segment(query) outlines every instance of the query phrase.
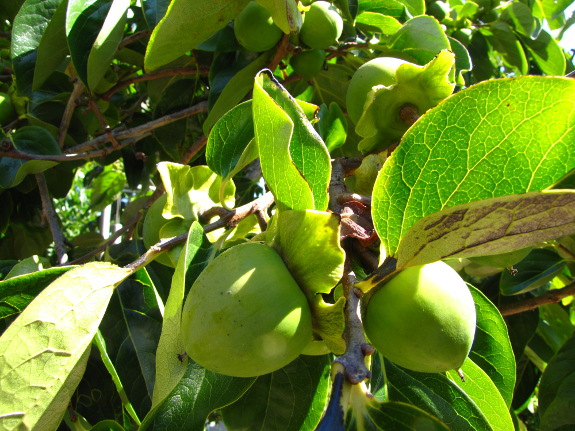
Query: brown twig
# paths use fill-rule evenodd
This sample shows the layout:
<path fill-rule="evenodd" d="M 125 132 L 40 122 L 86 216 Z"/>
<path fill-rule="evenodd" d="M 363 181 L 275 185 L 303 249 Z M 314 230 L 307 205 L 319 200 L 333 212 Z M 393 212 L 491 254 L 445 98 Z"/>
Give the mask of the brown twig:
<path fill-rule="evenodd" d="M 186 165 L 205 147 L 207 142 L 207 137 L 203 136 L 200 138 L 189 147 L 179 161 L 180 164 Z"/>
<path fill-rule="evenodd" d="M 58 217 L 54 209 L 52 201 L 43 172 L 35 175 L 41 197 L 43 212 L 44 216 L 48 222 L 54 243 L 54 247 L 59 265 L 65 264 L 68 260 L 68 257 L 66 253 L 65 239 L 58 223 Z"/>
<path fill-rule="evenodd" d="M 108 100 L 117 92 L 131 85 L 142 82 L 173 76 L 202 75 L 207 75 L 209 72 L 209 68 L 205 67 L 195 67 L 191 68 L 180 68 L 164 69 L 127 79 L 119 82 L 113 87 L 101 96 L 101 100 Z"/>
<path fill-rule="evenodd" d="M 553 304 L 559 302 L 564 298 L 575 295 L 575 283 L 572 283 L 563 288 L 551 290 L 544 294 L 537 297 L 531 298 L 518 302 L 499 306 L 498 308 L 503 316 L 508 316 L 532 310 L 544 305 Z"/>
<path fill-rule="evenodd" d="M 67 103 L 60 125 L 58 133 L 58 144 L 61 149 L 64 147 L 65 141 L 72 116 L 77 105 L 78 99 L 84 90 L 84 84 L 80 79 L 76 79 L 74 83 L 73 89 Z"/>
<path fill-rule="evenodd" d="M 221 207 L 213 207 L 203 212 L 200 216 L 200 220 L 207 222 L 214 217 L 219 216 L 218 220 L 203 227 L 205 232 L 210 232 L 223 227 L 228 228 L 234 227 L 242 220 L 250 215 L 255 214 L 262 230 L 265 230 L 267 223 L 262 215 L 274 202 L 274 196 L 270 191 L 251 202 L 240 207 L 230 210 L 225 209 Z"/>
<path fill-rule="evenodd" d="M 147 30 L 143 30 L 128 36 L 122 40 L 118 47 L 118 51 L 122 49 L 128 45 L 140 39 L 147 37 L 151 34 L 151 31 Z"/>
<path fill-rule="evenodd" d="M 335 362 L 342 364 L 344 368 L 344 373 L 348 381 L 353 384 L 358 384 L 372 375 L 365 363 L 365 357 L 374 353 L 374 348 L 366 340 L 361 318 L 360 303 L 360 299 L 362 292 L 354 286 L 357 281 L 355 275 L 351 269 L 351 262 L 349 258 L 346 258 L 346 269 L 342 281 L 343 289 L 346 300 L 345 311 L 345 328 L 343 336 L 346 343 L 346 350 L 344 354 L 336 358 Z"/>
<path fill-rule="evenodd" d="M 289 42 L 290 36 L 289 34 L 284 34 L 276 47 L 276 50 L 272 58 L 266 67 L 273 72 L 275 69 L 286 56 L 290 51 L 294 49 L 294 45 Z"/>

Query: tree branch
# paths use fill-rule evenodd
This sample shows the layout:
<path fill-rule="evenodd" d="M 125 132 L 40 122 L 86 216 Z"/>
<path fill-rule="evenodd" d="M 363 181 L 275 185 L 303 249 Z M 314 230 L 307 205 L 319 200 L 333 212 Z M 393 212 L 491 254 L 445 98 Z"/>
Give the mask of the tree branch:
<path fill-rule="evenodd" d="M 58 222 L 58 217 L 54 209 L 51 197 L 48 190 L 46 181 L 43 173 L 35 174 L 41 198 L 44 216 L 48 222 L 54 243 L 54 247 L 59 265 L 65 264 L 68 260 L 68 257 L 66 253 L 65 240 Z"/>
<path fill-rule="evenodd" d="M 195 67 L 193 68 L 180 68 L 164 69 L 138 76 L 125 80 L 119 82 L 113 87 L 101 96 L 101 100 L 108 100 L 117 92 L 131 85 L 142 82 L 173 76 L 202 75 L 208 75 L 210 69 L 206 67 Z"/>
<path fill-rule="evenodd" d="M 356 280 L 355 274 L 351 270 L 351 262 L 350 258 L 346 257 L 346 269 L 342 281 L 344 293 L 346 300 L 345 311 L 345 328 L 343 336 L 346 343 L 346 350 L 344 354 L 336 358 L 334 362 L 342 364 L 344 368 L 344 373 L 348 381 L 353 384 L 358 384 L 372 375 L 365 363 L 365 357 L 374 353 L 374 348 L 367 341 L 365 337 L 361 316 L 360 303 L 360 298 L 363 294 L 360 290 L 354 287 Z"/>
<path fill-rule="evenodd" d="M 208 106 L 207 102 L 201 102 L 193 106 L 171 114 L 168 114 L 164 116 L 133 128 L 124 130 L 116 129 L 110 132 L 116 140 L 134 139 L 126 143 L 122 143 L 118 148 L 111 147 L 93 152 L 88 152 L 91 148 L 111 141 L 110 133 L 101 135 L 96 138 L 68 149 L 61 155 L 38 155 L 20 151 L 12 147 L 4 150 L 0 151 L 0 157 L 7 157 L 25 160 L 40 160 L 65 161 L 97 157 L 107 154 L 118 149 L 126 146 L 148 135 L 155 129 L 195 114 L 207 111 Z"/>
<path fill-rule="evenodd" d="M 499 310 L 503 316 L 508 316 L 532 310 L 544 305 L 553 304 L 559 302 L 564 298 L 575 295 L 575 282 L 563 288 L 551 290 L 544 294 L 537 297 L 527 299 L 523 301 L 505 305 L 499 305 Z"/>
<path fill-rule="evenodd" d="M 72 116 L 77 105 L 77 101 L 83 91 L 85 87 L 82 81 L 78 77 L 74 83 L 74 85 L 72 92 L 68 100 L 65 110 L 63 114 L 58 133 L 58 142 L 59 148 L 63 148 Z"/>

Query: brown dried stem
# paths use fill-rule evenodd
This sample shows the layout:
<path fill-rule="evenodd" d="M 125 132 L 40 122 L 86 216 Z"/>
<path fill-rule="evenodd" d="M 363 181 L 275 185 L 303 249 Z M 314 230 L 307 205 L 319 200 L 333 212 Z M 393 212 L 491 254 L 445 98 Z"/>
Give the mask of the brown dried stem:
<path fill-rule="evenodd" d="M 505 305 L 500 305 L 498 308 L 503 316 L 508 316 L 532 310 L 544 305 L 553 304 L 559 302 L 564 298 L 575 295 L 575 283 L 572 283 L 563 288 L 551 290 L 544 294 L 539 296 L 514 303 Z"/>
<path fill-rule="evenodd" d="M 43 172 L 35 175 L 42 203 L 43 213 L 44 216 L 48 222 L 54 243 L 54 247 L 59 265 L 65 264 L 68 260 L 65 244 L 65 239 L 60 227 L 58 220 L 58 217 L 54 209 L 52 201 Z"/>

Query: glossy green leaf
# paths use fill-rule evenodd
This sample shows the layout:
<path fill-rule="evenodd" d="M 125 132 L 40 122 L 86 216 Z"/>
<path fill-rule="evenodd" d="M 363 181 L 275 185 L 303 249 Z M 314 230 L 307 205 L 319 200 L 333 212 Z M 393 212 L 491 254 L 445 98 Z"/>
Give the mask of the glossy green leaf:
<path fill-rule="evenodd" d="M 11 315 L 21 312 L 34 298 L 40 292 L 57 278 L 72 268 L 72 266 L 64 266 L 60 267 L 49 268 L 35 272 L 19 275 L 0 281 L 0 318 L 4 318 Z"/>
<path fill-rule="evenodd" d="M 327 355 L 317 356 L 306 356 L 302 355 L 287 366 L 270 374 L 258 377 L 255 382 L 239 400 L 222 410 L 225 426 L 228 431 L 237 431 L 249 429 L 257 429 L 269 431 L 306 430 L 313 430 L 319 421 L 328 400 L 331 357 Z"/>
<path fill-rule="evenodd" d="M 178 58 L 205 41 L 217 31 L 222 28 L 240 12 L 248 2 L 248 0 L 218 0 L 207 3 L 202 0 L 173 0 L 170 4 L 166 13 L 154 29 L 147 50 L 145 58 L 145 67 L 148 71 L 156 69 Z"/>
<path fill-rule="evenodd" d="M 13 147 L 18 150 L 27 153 L 41 155 L 57 155 L 61 153 L 60 149 L 55 139 L 48 131 L 43 128 L 35 126 L 25 126 L 20 128 L 10 136 Z M 56 165 L 57 162 L 41 160 L 31 160 L 27 161 L 5 157 L 0 157 L 0 188 L 7 188 L 16 186 L 21 183 L 28 174 L 34 174 L 42 172 Z"/>
<path fill-rule="evenodd" d="M 214 104 L 211 108 L 207 118 L 204 123 L 203 128 L 205 134 L 209 135 L 211 129 L 220 118 L 230 110 L 240 103 L 249 92 L 253 89 L 254 83 L 254 78 L 259 71 L 263 68 L 270 58 L 268 53 L 264 53 L 257 58 L 238 72 L 230 79 Z"/>
<path fill-rule="evenodd" d="M 154 387 L 152 402 L 152 407 L 154 407 L 167 397 L 176 386 L 185 373 L 186 368 L 177 356 L 185 351 L 180 333 L 181 315 L 182 306 L 186 289 L 186 274 L 189 266 L 202 244 L 204 237 L 203 229 L 199 223 L 193 222 L 189 230 L 188 238 L 179 258 L 174 274 L 168 298 L 165 307 L 162 326 L 162 332 L 156 354 L 156 383 Z"/>
<path fill-rule="evenodd" d="M 356 22 L 360 27 L 364 27 L 368 29 L 375 29 L 379 32 L 385 35 L 391 35 L 397 32 L 402 26 L 402 25 L 398 20 L 391 16 L 385 15 L 378 13 L 366 11 L 367 12 L 363 12 L 356 17 Z"/>
<path fill-rule="evenodd" d="M 206 149 L 206 160 L 209 167 L 218 175 L 225 177 L 234 169 L 246 147 L 254 137 L 254 129 L 252 117 L 252 105 L 251 101 L 246 101 L 238 105 L 229 111 L 221 118 L 216 123 L 209 134 Z"/>
<path fill-rule="evenodd" d="M 107 263 L 95 262 L 71 270 L 57 279 L 41 292 L 9 327 L 0 338 L 0 397 L 3 401 L 0 408 L 0 426 L 6 429 L 56 429 L 65 411 L 84 370 L 90 345 L 99 325 L 115 287 L 123 280 L 130 275 L 131 271 Z"/>
<path fill-rule="evenodd" d="M 536 245 L 543 242 L 569 235 L 575 234 L 575 192 L 568 190 L 548 190 L 548 191 L 509 195 L 458 205 L 436 212 L 417 221 L 408 231 L 401 241 L 397 253 L 398 267 L 420 265 L 452 257 L 468 257 L 501 254 Z"/>
<path fill-rule="evenodd" d="M 255 137 L 259 152 L 263 175 L 271 190 L 280 209 L 309 209 L 326 210 L 328 203 L 328 195 L 327 190 L 331 173 L 331 164 L 329 154 L 325 145 L 305 115 L 302 109 L 282 86 L 264 70 L 257 76 L 254 87 L 253 110 Z"/>
<path fill-rule="evenodd" d="M 90 188 L 89 195 L 91 206 L 95 211 L 100 211 L 102 210 L 116 200 L 122 191 L 125 185 L 126 179 L 124 171 L 116 164 L 112 164 L 105 167 L 103 171 L 93 180 Z"/>
<path fill-rule="evenodd" d="M 33 79 L 32 90 L 38 89 L 64 60 L 68 52 L 68 47 L 66 41 L 65 23 L 67 6 L 67 2 L 65 1 L 59 4 L 48 24 L 37 48 L 37 56 Z"/>
<path fill-rule="evenodd" d="M 112 4 L 99 32 L 93 46 L 90 51 L 87 61 L 87 84 L 90 89 L 94 90 L 107 71 L 122 39 L 124 34 L 124 26 L 127 19 L 127 11 L 130 4 L 130 0 L 113 0 Z"/>
<path fill-rule="evenodd" d="M 387 15 L 399 19 L 406 17 L 406 6 L 401 2 L 397 0 L 363 0 L 358 3 L 358 15 L 364 12 L 370 12 L 379 13 L 383 15 Z"/>
<path fill-rule="evenodd" d="M 153 30 L 154 28 L 164 16 L 166 14 L 170 1 L 168 0 L 156 0 L 151 2 L 150 1 L 146 1 L 142 3 L 145 15 L 146 21 L 150 30 Z"/>
<path fill-rule="evenodd" d="M 504 295 L 513 295 L 530 291 L 536 289 L 545 285 L 563 269 L 566 263 L 558 254 L 551 250 L 547 249 L 534 249 L 528 256 L 513 267 L 517 272 L 512 275 L 507 271 L 502 273 L 499 284 L 500 292 Z"/>
<path fill-rule="evenodd" d="M 195 431 L 204 431 L 206 419 L 213 410 L 229 405 L 241 397 L 257 378 L 240 378 L 225 376 L 206 370 L 194 362 L 188 359 L 188 364 L 181 364 L 185 369 L 185 373 L 177 385 L 164 400 L 149 412 L 139 428 L 140 431 L 152 430 L 157 431 L 170 431 L 176 429 Z"/>
<path fill-rule="evenodd" d="M 493 430 L 508 431 L 513 430 L 513 424 L 509 408 L 495 385 L 484 371 L 470 359 L 468 357 L 461 368 L 465 376 L 465 382 L 462 382 L 456 371 L 449 371 L 448 375 L 465 393 L 478 407 L 487 420 Z"/>
<path fill-rule="evenodd" d="M 418 16 L 407 21 L 392 37 L 389 44 L 389 48 L 402 51 L 415 59 L 420 64 L 425 64 L 431 61 L 440 51 L 450 49 L 450 43 L 442 28 L 435 18 L 428 16 Z"/>
<path fill-rule="evenodd" d="M 90 85 L 88 74 L 88 63 L 91 51 L 101 30 L 112 3 L 104 0 L 68 0 L 68 6 L 66 18 L 66 32 L 68 44 L 72 61 L 80 79 L 87 85 Z"/>
<path fill-rule="evenodd" d="M 506 323 L 495 305 L 477 288 L 469 287 L 475 303 L 477 316 L 477 324 L 475 336 L 469 358 L 486 373 L 497 388 L 508 408 L 510 407 L 515 387 L 516 373 L 516 363 L 508 333 Z"/>
<path fill-rule="evenodd" d="M 544 74 L 560 76 L 565 74 L 566 61 L 563 50 L 552 36 L 544 30 L 541 30 L 536 39 L 522 38 L 522 41 L 533 56 L 535 62 Z"/>
<path fill-rule="evenodd" d="M 413 16 L 423 15 L 425 12 L 425 1 L 423 0 L 401 0 L 401 4 L 402 2 L 406 7 L 408 12 Z"/>
<path fill-rule="evenodd" d="M 438 418 L 452 429 L 464 431 L 493 430 L 478 407 L 456 383 L 439 373 L 432 374 L 420 373 L 403 369 L 386 360 L 385 365 L 385 371 L 388 381 L 389 400 L 411 404 Z"/>
<path fill-rule="evenodd" d="M 531 10 L 530 7 L 523 3 L 519 2 L 512 2 L 505 8 L 501 14 L 500 19 L 511 24 L 517 33 L 530 38 L 533 34 L 536 28 L 536 23 Z"/>
<path fill-rule="evenodd" d="M 540 431 L 565 430 L 572 428 L 575 424 L 575 411 L 572 407 L 575 401 L 575 336 L 572 336 L 570 340 L 565 344 L 549 363 L 541 379 L 539 391 L 539 413 L 541 421 Z"/>
<path fill-rule="evenodd" d="M 14 72 L 18 86 L 18 91 L 20 95 L 30 95 L 35 71 L 34 71 L 37 58 L 37 50 L 41 42 L 43 35 L 62 0 L 26 0 L 14 20 L 12 33 L 12 37 L 20 42 L 11 44 L 11 55 Z"/>
<path fill-rule="evenodd" d="M 405 135 L 402 142 L 389 158 L 379 174 L 374 188 L 372 212 L 375 226 L 388 255 L 395 256 L 400 241 L 418 220 L 437 211 L 457 205 L 494 197 L 542 190 L 552 186 L 575 167 L 575 155 L 570 149 L 575 136 L 575 108 L 571 101 L 575 98 L 575 82 L 570 79 L 542 77 L 521 77 L 514 79 L 500 79 L 475 85 L 452 96 L 421 118 Z"/>

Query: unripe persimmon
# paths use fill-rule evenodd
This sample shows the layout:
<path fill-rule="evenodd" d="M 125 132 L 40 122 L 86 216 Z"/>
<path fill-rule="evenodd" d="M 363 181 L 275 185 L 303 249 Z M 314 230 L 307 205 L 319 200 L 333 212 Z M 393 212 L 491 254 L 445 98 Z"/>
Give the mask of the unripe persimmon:
<path fill-rule="evenodd" d="M 379 85 L 390 86 L 396 84 L 396 72 L 399 66 L 403 64 L 408 64 L 409 62 L 398 58 L 390 57 L 380 57 L 371 60 L 362 65 L 354 74 L 349 84 L 346 96 L 346 105 L 348 114 L 353 123 L 357 123 L 363 112 L 368 95 L 373 86 Z"/>
<path fill-rule="evenodd" d="M 311 79 L 321 72 L 325 61 L 325 51 L 322 49 L 313 49 L 304 51 L 297 55 L 294 55 L 290 60 L 290 64 L 294 70 L 295 73 L 306 79 Z"/>
<path fill-rule="evenodd" d="M 236 16 L 234 23 L 234 33 L 239 43 L 248 50 L 256 52 L 266 51 L 274 47 L 279 41 L 283 34 L 280 28 L 275 25 L 271 16 L 268 10 L 254 1 L 250 1 L 246 7 Z"/>
<path fill-rule="evenodd" d="M 206 267 L 191 287 L 183 308 L 181 330 L 184 347 L 189 357 L 205 368 L 221 374 L 239 377 L 249 377 L 262 375 L 278 370 L 297 358 L 312 339 L 312 325 L 310 309 L 306 298 L 279 255 L 272 247 L 262 243 L 250 242 L 232 247 L 220 255 Z"/>
<path fill-rule="evenodd" d="M 330 3 L 326 1 L 317 1 L 312 3 L 308 11 L 305 13 L 303 23 L 299 35 L 301 41 L 309 47 L 313 49 L 325 49 L 335 44 L 343 32 L 343 21 L 337 9 Z"/>
<path fill-rule="evenodd" d="M 476 323 L 476 314 L 474 302 L 468 287 L 456 271 L 442 261 L 430 264 L 405 269 L 374 293 L 369 300 L 364 316 L 364 328 L 369 339 L 382 355 L 398 365 L 415 371 L 432 373 L 446 371 L 460 368 L 468 355 L 474 338 Z"/>

